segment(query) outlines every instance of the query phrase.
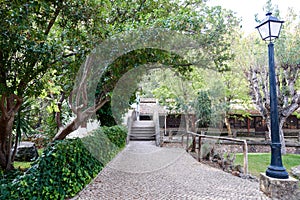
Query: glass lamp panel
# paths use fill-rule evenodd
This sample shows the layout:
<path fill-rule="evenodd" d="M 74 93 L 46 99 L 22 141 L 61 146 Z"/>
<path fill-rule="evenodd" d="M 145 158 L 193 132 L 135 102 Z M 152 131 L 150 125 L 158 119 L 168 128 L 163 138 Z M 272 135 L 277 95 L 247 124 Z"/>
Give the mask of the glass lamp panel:
<path fill-rule="evenodd" d="M 257 27 L 260 34 L 263 40 L 264 40 L 270 36 L 269 23 L 267 22 L 261 25 L 262 26 Z"/>
<path fill-rule="evenodd" d="M 280 22 L 275 22 L 271 21 L 270 23 L 271 33 L 271 37 L 273 37 L 278 38 L 279 36 L 282 23 Z"/>

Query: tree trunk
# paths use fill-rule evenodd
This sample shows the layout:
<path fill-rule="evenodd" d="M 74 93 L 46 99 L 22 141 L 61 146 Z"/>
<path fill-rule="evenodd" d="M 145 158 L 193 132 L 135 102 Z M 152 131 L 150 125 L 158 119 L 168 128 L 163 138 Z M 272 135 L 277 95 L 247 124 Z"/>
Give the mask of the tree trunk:
<path fill-rule="evenodd" d="M 189 117 L 187 113 L 187 112 L 182 115 L 184 115 L 184 119 L 185 123 L 184 125 L 186 126 L 184 127 L 185 129 L 186 134 L 189 130 L 189 123 L 190 125 L 189 121 Z M 190 147 L 192 152 L 194 148 L 193 149 L 194 140 L 193 142 L 194 138 L 194 136 L 192 136 L 192 143 L 191 147 L 188 143 L 187 149 L 190 149 Z M 189 141 L 189 134 L 187 134 L 188 139 Z"/>
<path fill-rule="evenodd" d="M 81 126 L 84 124 L 86 124 L 87 121 L 91 115 L 91 114 L 88 109 L 86 111 L 82 113 L 78 113 L 78 116 L 70 123 L 65 127 L 60 129 L 53 139 L 53 141 L 57 140 L 61 140 L 65 139 L 67 135 L 68 135 L 79 128 Z"/>
<path fill-rule="evenodd" d="M 60 99 L 57 104 L 59 112 L 55 112 L 55 119 L 57 127 L 57 131 L 59 131 L 63 126 L 63 124 L 61 120 L 62 106 L 63 102 L 65 99 L 65 95 L 63 92 L 62 95 Z"/>
<path fill-rule="evenodd" d="M 77 123 L 78 120 L 74 119 L 76 120 L 73 120 L 72 122 L 62 129 L 60 129 L 53 139 L 53 141 L 57 140 L 61 140 L 65 139 L 67 135 L 68 135 L 79 128 L 80 124 L 81 123 Z"/>
<path fill-rule="evenodd" d="M 225 124 L 227 129 L 228 135 L 229 136 L 233 136 L 230 124 L 228 117 L 226 115 L 225 120 Z"/>
<path fill-rule="evenodd" d="M 11 116 L 11 117 L 7 119 L 8 118 L 1 117 L 0 122 L 0 132 L 1 130 L 0 139 L 0 164 L 2 169 L 7 170 L 12 170 L 13 168 L 12 160 L 11 155 L 11 151 L 12 143 L 11 139 L 12 135 L 12 130 L 13 126 L 14 116 Z"/>
<path fill-rule="evenodd" d="M 57 140 L 61 140 L 65 139 L 67 135 L 68 135 L 79 128 L 81 126 L 87 123 L 87 120 L 98 110 L 106 103 L 111 99 L 108 97 L 107 97 L 99 101 L 95 107 L 92 106 L 87 108 L 83 111 L 80 111 L 81 108 L 73 109 L 71 108 L 73 112 L 74 113 L 78 116 L 77 117 L 65 127 L 60 128 L 60 129 L 53 139 L 53 141 Z M 69 101 L 72 102 L 71 100 L 69 97 Z M 72 103 L 69 104 L 72 105 Z"/>
<path fill-rule="evenodd" d="M 2 93 L 0 104 L 1 115 L 0 118 L 0 165 L 3 170 L 11 170 L 14 168 L 13 165 L 13 161 L 12 154 L 11 150 L 13 142 L 12 139 L 12 134 L 13 126 L 15 115 L 18 111 L 22 103 L 23 99 L 13 94 L 7 96 L 3 94 Z"/>
<path fill-rule="evenodd" d="M 283 125 L 286 119 L 284 118 L 285 119 L 281 119 L 280 122 L 279 127 L 279 131 L 281 146 L 281 154 L 284 155 L 286 154 L 286 146 L 284 136 L 283 129 Z"/>
<path fill-rule="evenodd" d="M 286 154 L 286 146 L 284 138 L 283 127 L 284 121 L 285 123 L 286 118 L 281 118 L 279 122 L 279 132 L 281 147 L 281 154 L 284 155 Z M 269 131 L 265 134 L 268 134 L 268 137 L 271 138 L 271 133 L 270 129 L 271 131 L 270 123 L 271 122 L 267 121 L 267 126 Z M 269 121 L 269 118 L 268 119 Z"/>

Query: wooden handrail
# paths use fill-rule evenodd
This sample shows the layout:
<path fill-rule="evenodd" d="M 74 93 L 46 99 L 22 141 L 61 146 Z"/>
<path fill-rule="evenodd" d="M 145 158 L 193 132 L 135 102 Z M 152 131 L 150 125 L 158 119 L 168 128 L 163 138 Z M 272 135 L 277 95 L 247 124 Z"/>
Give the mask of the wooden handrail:
<path fill-rule="evenodd" d="M 186 149 L 188 152 L 189 139 L 189 135 L 194 135 L 192 136 L 198 137 L 198 148 L 199 146 L 197 158 L 199 162 L 201 159 L 201 140 L 202 138 L 206 138 L 220 140 L 224 140 L 238 142 L 245 144 L 243 146 L 244 165 L 244 174 L 247 175 L 248 173 L 248 152 L 247 141 L 245 140 L 238 139 L 234 138 L 230 138 L 217 136 L 211 136 L 199 134 L 193 132 L 187 131 L 186 133 L 182 135 L 182 144 L 183 146 L 183 142 L 184 136 L 187 136 L 187 142 Z"/>
<path fill-rule="evenodd" d="M 297 139 L 298 142 L 300 142 L 300 134 L 299 132 L 297 136 L 284 136 L 285 139 L 293 138 Z"/>

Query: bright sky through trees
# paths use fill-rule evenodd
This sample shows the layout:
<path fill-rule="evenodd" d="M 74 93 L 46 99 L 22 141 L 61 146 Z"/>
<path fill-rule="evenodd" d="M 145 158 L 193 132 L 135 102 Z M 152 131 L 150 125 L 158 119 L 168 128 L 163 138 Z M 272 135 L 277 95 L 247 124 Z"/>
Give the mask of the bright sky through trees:
<path fill-rule="evenodd" d="M 238 16 L 242 18 L 242 24 L 243 30 L 245 33 L 249 33 L 255 31 L 255 27 L 258 25 L 255 21 L 255 14 L 258 14 L 258 18 L 261 19 L 265 18 L 266 11 L 263 11 L 263 8 L 267 1 L 268 0 L 209 0 L 207 5 L 220 5 L 226 9 L 230 9 L 237 13 L 237 17 Z M 289 7 L 293 8 L 296 12 L 298 15 L 300 12 L 300 1 L 298 0 L 272 0 L 272 4 L 274 5 L 278 5 L 278 7 L 280 11 L 281 19 L 283 20 L 287 13 Z"/>

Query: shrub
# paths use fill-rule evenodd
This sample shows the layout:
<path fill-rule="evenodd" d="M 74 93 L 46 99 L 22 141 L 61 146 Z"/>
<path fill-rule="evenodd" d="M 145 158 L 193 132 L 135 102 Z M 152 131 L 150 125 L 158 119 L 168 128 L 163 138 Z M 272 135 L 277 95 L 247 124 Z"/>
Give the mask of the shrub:
<path fill-rule="evenodd" d="M 120 149 L 124 147 L 126 143 L 127 132 L 125 128 L 121 126 L 114 126 L 112 127 L 102 127 L 93 131 L 89 136 L 82 138 L 82 141 L 86 148 L 91 152 L 93 156 L 99 160 L 103 165 L 105 165 L 118 153 Z"/>
<path fill-rule="evenodd" d="M 102 127 L 102 129 L 105 135 L 107 135 L 108 139 L 114 144 L 118 147 L 121 148 L 125 147 L 127 134 L 127 129 L 125 127 L 121 126 L 114 126 L 110 127 Z"/>
<path fill-rule="evenodd" d="M 99 172 L 104 166 L 108 162 L 113 158 L 120 149 L 120 147 L 125 147 L 126 130 L 121 127 L 113 127 L 109 128 L 105 127 L 94 131 L 88 136 L 82 139 L 77 139 L 58 141 L 53 143 L 45 149 L 43 153 L 35 163 L 23 174 L 18 174 L 8 175 L 5 181 L 1 180 L 0 185 L 1 189 L 0 199 L 28 199 L 32 200 L 37 199 L 63 199 L 74 196 L 88 184 Z M 96 153 L 97 157 L 93 157 L 94 153 Z M 13 180 L 13 175 L 17 176 Z"/>

